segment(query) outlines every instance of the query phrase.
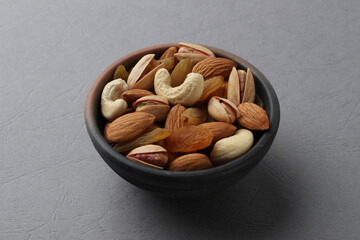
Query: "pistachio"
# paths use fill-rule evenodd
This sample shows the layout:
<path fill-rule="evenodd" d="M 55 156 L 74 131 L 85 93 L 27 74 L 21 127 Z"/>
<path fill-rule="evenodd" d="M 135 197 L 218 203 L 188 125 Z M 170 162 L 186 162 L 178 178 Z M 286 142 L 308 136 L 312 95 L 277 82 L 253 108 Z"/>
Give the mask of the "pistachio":
<path fill-rule="evenodd" d="M 228 85 L 228 89 L 227 98 L 231 101 L 237 106 L 241 103 L 246 102 L 254 102 L 255 98 L 255 85 L 253 76 L 250 69 L 248 68 L 246 73 L 244 70 L 237 70 L 234 66 L 229 76 Z"/>
<path fill-rule="evenodd" d="M 162 97 L 157 95 L 148 95 L 150 96 L 145 96 L 140 98 L 136 101 L 133 103 L 133 107 L 136 108 L 136 112 L 144 112 L 149 113 L 155 116 L 155 121 L 164 121 L 170 108 L 169 105 L 168 101 Z"/>
<path fill-rule="evenodd" d="M 159 64 L 158 63 L 155 59 L 154 60 L 155 54 L 147 54 L 139 60 L 139 61 L 133 68 L 130 73 L 128 77 L 127 83 L 129 87 L 129 89 L 134 89 L 132 88 L 151 90 L 153 87 L 154 77 L 157 70 L 165 66 L 167 64 L 163 63 Z"/>
<path fill-rule="evenodd" d="M 228 123 L 232 123 L 237 119 L 240 117 L 240 113 L 236 106 L 230 100 L 223 98 L 221 98 L 216 96 L 211 98 L 208 104 L 208 112 L 209 114 L 214 120 Z"/>
<path fill-rule="evenodd" d="M 246 72 L 243 70 L 238 70 L 238 74 L 240 87 L 240 104 L 244 98 L 244 92 L 246 77 Z"/>
<path fill-rule="evenodd" d="M 126 157 L 129 159 L 139 162 L 143 164 L 154 168 L 161 169 L 166 165 L 168 161 L 168 157 L 166 149 L 160 146 L 156 145 L 146 145 L 133 149 Z"/>
<path fill-rule="evenodd" d="M 238 71 L 234 66 L 229 76 L 228 83 L 227 95 L 227 99 L 231 101 L 237 106 L 241 103 L 240 98 L 240 81 Z"/>
<path fill-rule="evenodd" d="M 195 63 L 200 62 L 200 61 L 210 57 L 215 57 L 214 53 L 210 50 L 202 46 L 197 44 L 185 43 L 179 43 L 179 48 L 178 52 L 173 55 L 180 61 L 184 59 L 189 59 L 193 61 Z"/>
<path fill-rule="evenodd" d="M 253 103 L 255 99 L 255 84 L 254 80 L 253 75 L 250 69 L 248 68 L 247 70 L 245 84 L 244 88 L 244 92 L 243 97 L 241 103 L 248 102 L 249 102 Z"/>

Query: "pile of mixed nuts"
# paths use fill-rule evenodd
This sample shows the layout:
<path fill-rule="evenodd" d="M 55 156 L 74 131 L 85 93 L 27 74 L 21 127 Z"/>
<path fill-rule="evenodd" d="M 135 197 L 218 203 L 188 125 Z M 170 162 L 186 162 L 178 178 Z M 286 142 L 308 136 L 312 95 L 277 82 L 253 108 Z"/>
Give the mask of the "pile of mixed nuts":
<path fill-rule="evenodd" d="M 260 98 L 256 95 L 254 79 L 251 71 L 237 70 L 237 64 L 229 59 L 216 57 L 212 51 L 200 45 L 187 43 L 179 43 L 178 48 L 174 47 L 167 49 L 157 61 L 154 54 L 148 54 L 142 57 L 128 73 L 123 65 L 118 66 L 114 74 L 113 80 L 106 84 L 101 94 L 101 110 L 104 118 L 110 121 L 105 125 L 104 136 L 117 152 L 124 154 L 127 158 L 158 169 L 165 169 L 173 171 L 188 171 L 206 169 L 226 163 L 244 154 L 252 147 L 254 140 L 253 134 L 250 130 L 260 131 L 269 129 L 269 120 Z"/>

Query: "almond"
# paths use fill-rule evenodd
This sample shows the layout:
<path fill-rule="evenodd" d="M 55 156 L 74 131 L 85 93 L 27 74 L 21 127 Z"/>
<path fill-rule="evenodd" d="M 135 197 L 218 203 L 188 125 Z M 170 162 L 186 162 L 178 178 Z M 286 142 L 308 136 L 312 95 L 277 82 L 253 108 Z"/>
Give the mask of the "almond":
<path fill-rule="evenodd" d="M 147 128 L 153 124 L 155 120 L 155 116 L 151 114 L 143 112 L 137 112 L 133 113 L 130 113 L 122 116 L 113 121 L 114 122 L 108 123 L 105 127 L 104 134 L 105 138 L 108 142 L 113 143 L 125 142 L 135 138 L 141 135 Z"/>
<path fill-rule="evenodd" d="M 253 103 L 252 103 L 247 102 L 243 103 L 238 106 L 238 110 L 240 111 L 240 118 L 238 118 L 238 123 L 242 126 L 248 129 L 253 130 L 265 130 L 269 129 L 269 119 L 267 114 L 266 111 L 259 106 Z"/>
<path fill-rule="evenodd" d="M 171 162 L 170 161 L 169 168 L 167 168 L 171 171 L 191 171 L 198 170 L 207 169 L 212 167 L 212 164 L 207 156 L 203 154 L 197 153 L 191 153 L 193 154 L 188 154 L 177 158 Z"/>
<path fill-rule="evenodd" d="M 201 124 L 199 126 L 207 129 L 213 133 L 214 137 L 212 141 L 213 144 L 222 139 L 225 138 L 232 136 L 235 132 L 237 128 L 233 125 L 228 123 L 222 122 L 209 122 Z"/>
<path fill-rule="evenodd" d="M 207 58 L 197 63 L 194 67 L 192 71 L 195 73 L 199 73 L 203 75 L 204 79 L 206 79 L 217 76 L 221 76 L 225 79 L 227 79 L 233 67 L 236 67 L 237 65 L 236 63 L 228 59 L 222 58 Z"/>
<path fill-rule="evenodd" d="M 186 109 L 185 107 L 180 104 L 178 104 L 171 108 L 167 116 L 165 123 L 165 128 L 170 130 L 171 131 L 172 131 L 183 126 L 183 124 L 181 120 L 181 116 L 182 114 Z"/>
<path fill-rule="evenodd" d="M 167 49 L 161 56 L 159 60 L 161 60 L 174 57 L 174 54 L 177 53 L 177 48 L 175 47 L 171 47 Z"/>
<path fill-rule="evenodd" d="M 153 93 L 147 90 L 141 89 L 131 89 L 122 93 L 121 98 L 123 99 L 130 105 L 138 99 L 142 97 L 147 96 L 153 95 Z"/>

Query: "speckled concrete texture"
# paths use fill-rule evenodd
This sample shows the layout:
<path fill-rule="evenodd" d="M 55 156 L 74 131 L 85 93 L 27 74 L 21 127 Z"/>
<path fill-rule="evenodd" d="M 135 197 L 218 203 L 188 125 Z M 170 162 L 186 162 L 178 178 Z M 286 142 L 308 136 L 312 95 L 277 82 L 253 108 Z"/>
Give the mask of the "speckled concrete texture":
<path fill-rule="evenodd" d="M 360 4 L 358 0 L 340 1 L 158 1 L 0 1 L 0 239 L 172 239 L 176 240 L 185 239 L 332 239 L 347 240 L 358 239 L 360 235 L 360 96 Z M 115 174 L 103 161 L 92 146 L 84 125 L 83 112 L 86 95 L 95 78 L 110 64 L 123 55 L 147 46 L 178 41 L 200 43 L 224 49 L 246 59 L 263 72 L 273 85 L 278 95 L 281 107 L 281 120 L 278 134 L 270 151 L 254 171 L 233 187 L 214 196 L 195 200 L 173 200 L 157 198 L 131 185 Z"/>

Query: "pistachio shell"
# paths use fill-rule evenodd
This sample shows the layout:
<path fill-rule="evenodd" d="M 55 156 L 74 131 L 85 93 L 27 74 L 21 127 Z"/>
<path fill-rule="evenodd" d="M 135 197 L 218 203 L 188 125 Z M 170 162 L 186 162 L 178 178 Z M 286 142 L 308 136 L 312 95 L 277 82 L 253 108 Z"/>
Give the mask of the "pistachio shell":
<path fill-rule="evenodd" d="M 246 72 L 243 70 L 238 70 L 239 83 L 240 87 L 240 103 L 241 103 L 244 97 L 244 90 L 246 78 Z"/>
<path fill-rule="evenodd" d="M 130 159 L 154 168 L 161 169 L 165 166 L 168 161 L 168 157 L 166 149 L 158 145 L 147 145 L 136 148 L 129 153 L 126 157 Z"/>
<path fill-rule="evenodd" d="M 236 106 L 229 100 L 224 98 L 216 97 L 217 96 L 213 97 L 212 97 L 208 104 L 208 112 L 213 119 L 219 121 L 223 122 L 232 123 L 237 119 L 240 117 L 240 113 Z"/>
<path fill-rule="evenodd" d="M 149 96 L 145 96 L 139 99 L 134 103 L 133 104 L 134 108 L 136 108 L 136 112 L 144 112 L 149 113 L 155 116 L 155 121 L 159 122 L 165 120 L 165 119 L 170 108 L 167 100 L 157 95 L 153 95 Z M 159 104 L 146 104 L 140 108 L 136 107 L 143 103 L 147 103 L 148 102 L 154 102 Z"/>
<path fill-rule="evenodd" d="M 142 78 L 138 81 L 137 81 L 133 87 L 133 88 L 142 89 L 150 90 L 153 89 L 154 85 L 154 78 L 156 73 L 160 68 L 164 68 L 165 64 L 166 63 L 161 63 L 161 64 L 154 68 Z"/>
<path fill-rule="evenodd" d="M 236 68 L 234 66 L 229 76 L 228 83 L 227 95 L 227 99 L 231 101 L 237 106 L 240 104 L 240 84 L 238 72 Z"/>
<path fill-rule="evenodd" d="M 174 56 L 180 61 L 186 59 L 188 59 L 195 63 L 197 63 L 207 58 L 209 58 L 209 56 L 203 55 L 192 53 L 175 53 Z"/>
<path fill-rule="evenodd" d="M 246 78 L 244 90 L 244 93 L 243 98 L 241 103 L 248 102 L 249 102 L 253 103 L 255 99 L 255 85 L 253 75 L 251 72 L 251 70 L 249 68 L 247 69 Z"/>
<path fill-rule="evenodd" d="M 158 95 L 147 95 L 149 96 L 145 96 L 140 98 L 134 103 L 134 107 L 136 107 L 138 104 L 149 101 L 157 102 L 162 104 L 169 105 L 169 102 L 164 98 Z"/>
<path fill-rule="evenodd" d="M 139 147 L 138 147 L 132 150 L 129 154 L 129 155 L 136 154 L 147 153 L 162 152 L 166 153 L 167 151 L 166 149 L 158 145 L 148 144 L 150 145 L 146 145 Z"/>
<path fill-rule="evenodd" d="M 215 57 L 215 56 L 213 52 L 207 48 L 206 48 L 203 46 L 197 44 L 189 43 L 178 43 L 179 47 L 179 48 L 184 47 L 192 48 L 193 49 L 201 52 L 206 54 L 207 55 L 211 57 Z"/>
<path fill-rule="evenodd" d="M 147 54 L 141 58 L 133 68 L 130 73 L 128 77 L 127 83 L 129 87 L 129 89 L 132 89 L 135 84 L 139 79 L 149 65 L 153 65 L 150 63 L 154 60 L 155 54 Z"/>

